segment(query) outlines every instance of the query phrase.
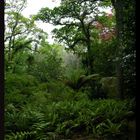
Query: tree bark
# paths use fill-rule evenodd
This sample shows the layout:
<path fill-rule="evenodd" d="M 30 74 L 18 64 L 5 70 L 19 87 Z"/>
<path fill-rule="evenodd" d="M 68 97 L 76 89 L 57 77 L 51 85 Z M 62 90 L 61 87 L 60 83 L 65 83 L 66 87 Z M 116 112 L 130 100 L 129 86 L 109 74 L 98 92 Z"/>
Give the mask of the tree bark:
<path fill-rule="evenodd" d="M 124 97 L 124 92 L 123 87 L 124 83 L 123 78 L 123 70 L 122 63 L 123 57 L 122 59 L 123 55 L 122 53 L 123 47 L 123 43 L 122 45 L 123 39 L 123 33 L 124 29 L 123 18 L 125 16 L 124 13 L 124 1 L 120 0 L 110 0 L 112 1 L 112 5 L 114 6 L 116 17 L 116 21 L 117 37 L 117 42 L 118 40 L 117 47 L 117 51 L 116 56 L 117 60 L 116 65 L 116 72 L 118 80 L 118 84 L 117 82 L 118 88 L 118 94 L 121 99 L 125 98 Z"/>

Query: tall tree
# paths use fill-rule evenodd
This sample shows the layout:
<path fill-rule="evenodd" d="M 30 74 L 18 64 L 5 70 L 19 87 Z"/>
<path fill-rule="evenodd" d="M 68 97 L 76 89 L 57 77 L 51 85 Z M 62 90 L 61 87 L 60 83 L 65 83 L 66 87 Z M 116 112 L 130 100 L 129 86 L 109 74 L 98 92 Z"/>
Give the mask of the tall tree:
<path fill-rule="evenodd" d="M 47 33 L 37 27 L 36 26 L 34 20 L 31 18 L 25 18 L 21 13 L 24 9 L 26 6 L 26 0 L 20 0 L 22 1 L 13 0 L 15 1 L 8 0 L 7 2 L 6 0 L 5 18 L 5 27 L 6 25 L 5 32 L 5 51 L 6 67 L 12 69 L 13 65 L 16 61 L 15 62 L 14 58 L 18 52 L 20 52 L 26 49 L 30 50 L 30 52 L 36 52 L 38 47 L 40 44 L 42 39 L 45 38 L 47 39 Z"/>
<path fill-rule="evenodd" d="M 81 46 L 85 47 L 84 51 L 87 52 L 87 61 L 89 72 L 90 73 L 94 72 L 93 71 L 93 62 L 94 58 L 92 47 L 93 49 L 94 39 L 91 39 L 93 34 L 91 36 L 91 32 L 93 29 L 93 23 L 98 20 L 99 16 L 98 16 L 100 12 L 99 11 L 98 7 L 101 6 L 108 6 L 111 2 L 115 10 L 116 24 L 117 41 L 116 46 L 117 51 L 116 52 L 116 71 L 118 79 L 118 93 L 123 100 L 124 96 L 124 80 L 127 76 L 126 72 L 130 74 L 128 75 L 135 75 L 135 67 L 133 70 L 131 67 L 131 72 L 125 71 L 125 73 L 124 74 L 124 63 L 126 56 L 133 60 L 129 60 L 135 62 L 135 47 L 134 49 L 135 35 L 134 31 L 135 29 L 135 19 L 134 21 L 135 13 L 135 1 L 131 0 L 122 1 L 120 0 L 107 0 L 109 1 L 101 0 L 63 0 L 60 7 L 55 8 L 51 10 L 47 8 L 42 9 L 38 15 L 37 18 L 55 25 L 62 25 L 62 27 L 58 29 L 57 29 L 53 32 L 55 33 L 57 38 L 68 46 L 72 49 L 75 50 L 76 46 Z M 130 65 L 128 66 L 125 62 L 126 67 L 130 67 Z M 133 79 L 134 76 L 133 76 L 129 79 Z M 129 80 L 130 81 L 134 82 L 135 81 Z"/>
<path fill-rule="evenodd" d="M 5 22 L 7 29 L 6 27 L 5 36 L 5 41 L 9 40 L 8 41 L 8 60 L 11 61 L 12 53 L 12 44 L 14 44 L 16 34 L 17 35 L 22 33 L 18 31 L 21 29 L 18 26 L 18 30 L 17 27 L 20 21 L 21 17 L 21 13 L 25 7 L 26 5 L 26 0 L 23 0 L 19 2 L 20 1 L 14 0 L 15 1 L 8 0 L 7 2 L 6 0 L 5 16 Z"/>
<path fill-rule="evenodd" d="M 124 75 L 125 75 L 123 67 L 124 63 L 124 59 L 128 56 L 128 57 L 130 56 L 133 63 L 133 67 L 135 67 L 135 2 L 136 1 L 130 0 L 123 1 L 119 0 L 111 0 L 113 6 L 114 6 L 116 18 L 117 37 L 118 42 L 117 45 L 117 66 L 118 86 L 118 91 L 122 100 L 124 97 Z M 130 78 L 132 74 L 134 79 L 135 68 L 132 71 L 132 67 L 131 69 L 130 67 L 131 71 L 129 74 Z M 134 81 L 131 82 L 135 83 Z M 134 92 L 133 90 L 132 92 Z"/>
<path fill-rule="evenodd" d="M 54 31 L 56 39 L 57 38 L 59 38 L 59 41 L 65 43 L 68 48 L 73 50 L 74 52 L 75 50 L 75 48 L 80 45 L 81 46 L 85 49 L 84 50 L 86 53 L 88 72 L 89 74 L 93 73 L 93 56 L 92 51 L 94 38 L 93 40 L 91 30 L 93 29 L 93 25 L 98 19 L 98 15 L 102 13 L 99 10 L 99 6 L 103 5 L 102 4 L 97 2 L 87 1 L 80 1 L 74 0 L 70 1 L 68 0 L 66 1 L 62 1 L 61 5 L 60 6 L 55 8 L 52 10 L 48 8 L 45 8 L 41 9 L 41 10 L 36 17 L 36 18 L 41 20 L 45 22 L 48 22 L 55 25 L 60 25 L 62 26 L 58 29 L 55 29 Z"/>

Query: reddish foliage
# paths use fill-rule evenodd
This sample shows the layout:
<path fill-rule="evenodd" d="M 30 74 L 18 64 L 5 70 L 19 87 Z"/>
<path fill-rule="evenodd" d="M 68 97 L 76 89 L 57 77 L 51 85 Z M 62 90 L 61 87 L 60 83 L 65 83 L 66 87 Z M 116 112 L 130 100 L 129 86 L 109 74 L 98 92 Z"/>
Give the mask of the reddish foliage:
<path fill-rule="evenodd" d="M 99 22 L 96 22 L 95 28 L 96 27 L 98 29 L 103 29 L 104 26 Z"/>
<path fill-rule="evenodd" d="M 114 30 L 107 30 L 109 31 L 104 31 L 100 34 L 100 38 L 105 41 L 107 41 L 111 39 L 116 35 L 116 31 Z"/>

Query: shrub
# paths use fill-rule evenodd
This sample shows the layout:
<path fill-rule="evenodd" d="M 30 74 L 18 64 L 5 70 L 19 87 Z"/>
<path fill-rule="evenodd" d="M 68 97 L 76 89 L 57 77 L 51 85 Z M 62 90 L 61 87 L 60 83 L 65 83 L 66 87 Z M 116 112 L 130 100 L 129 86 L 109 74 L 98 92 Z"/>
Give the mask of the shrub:
<path fill-rule="evenodd" d="M 7 139 L 19 139 L 21 138 L 27 140 L 27 139 L 40 140 L 51 140 L 55 139 L 59 140 L 63 139 L 70 138 L 75 134 L 79 133 L 82 135 L 87 135 L 92 134 L 97 137 L 111 139 L 119 138 L 121 137 L 125 139 L 122 135 L 127 135 L 128 131 L 127 130 L 128 125 L 127 124 L 132 113 L 134 108 L 134 100 L 130 101 L 126 100 L 123 101 L 111 99 L 90 100 L 83 94 L 79 92 L 72 97 L 68 100 L 69 95 L 66 99 L 62 98 L 61 102 L 60 99 L 56 100 L 51 97 L 52 93 L 50 93 L 50 99 L 46 94 L 48 93 L 43 93 L 39 92 L 35 93 L 34 91 L 33 98 L 26 104 L 21 106 L 20 109 L 12 104 L 8 104 L 6 107 L 6 117 L 5 122 L 6 130 L 7 136 L 6 134 Z"/>
<path fill-rule="evenodd" d="M 16 74 L 6 73 L 5 86 L 5 104 L 9 104 L 10 103 L 14 104 L 14 105 L 19 107 L 22 106 L 22 105 L 27 103 L 30 98 L 31 97 L 32 97 L 33 92 L 36 88 L 37 84 L 38 86 L 38 81 L 33 76 L 25 74 L 21 75 Z"/>

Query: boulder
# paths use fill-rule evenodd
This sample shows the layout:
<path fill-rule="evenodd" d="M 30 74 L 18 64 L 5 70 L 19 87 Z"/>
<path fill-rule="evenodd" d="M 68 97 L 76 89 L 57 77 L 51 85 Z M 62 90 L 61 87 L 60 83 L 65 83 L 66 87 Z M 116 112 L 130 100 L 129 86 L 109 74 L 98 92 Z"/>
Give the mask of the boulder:
<path fill-rule="evenodd" d="M 117 78 L 115 77 L 105 77 L 101 79 L 100 82 L 102 86 L 102 88 L 106 94 L 108 98 L 119 98 L 119 96 L 117 90 Z"/>

